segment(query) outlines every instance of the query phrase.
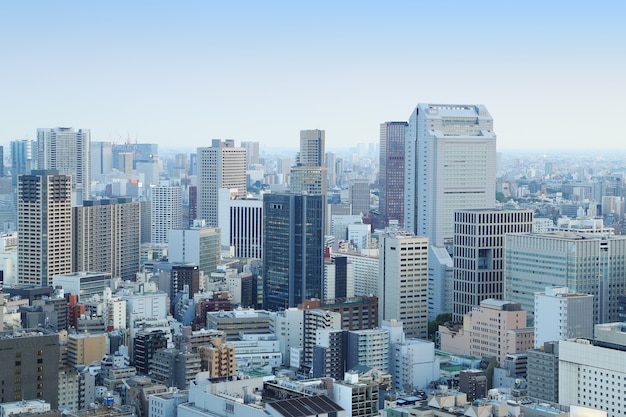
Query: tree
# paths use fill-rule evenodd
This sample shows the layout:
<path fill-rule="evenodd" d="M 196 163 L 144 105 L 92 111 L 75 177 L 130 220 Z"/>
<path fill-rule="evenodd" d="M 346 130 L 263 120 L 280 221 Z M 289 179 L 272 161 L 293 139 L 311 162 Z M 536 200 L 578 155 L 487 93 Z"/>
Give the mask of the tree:
<path fill-rule="evenodd" d="M 429 321 L 428 326 L 428 334 L 431 339 L 435 342 L 435 336 L 439 326 L 451 321 L 452 321 L 452 313 L 444 313 L 437 315 L 434 321 Z"/>

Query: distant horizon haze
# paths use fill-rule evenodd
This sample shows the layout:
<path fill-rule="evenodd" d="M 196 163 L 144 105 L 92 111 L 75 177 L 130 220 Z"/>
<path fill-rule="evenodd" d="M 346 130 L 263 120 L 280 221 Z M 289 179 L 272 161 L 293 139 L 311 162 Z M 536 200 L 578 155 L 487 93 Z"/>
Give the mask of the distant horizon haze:
<path fill-rule="evenodd" d="M 530 1 L 519 3 L 489 1 L 448 4 L 402 1 L 389 4 L 321 1 L 313 3 L 271 2 L 124 2 L 117 0 L 103 3 L 60 1 L 31 4 L 20 2 L 0 2 L 0 115 L 0 144 L 35 138 L 37 128 L 64 126 L 91 129 L 93 141 L 158 143 L 161 148 L 182 144 L 191 148 L 209 145 L 212 138 L 258 141 L 269 146 L 297 146 L 300 129 L 325 129 L 327 149 L 378 141 L 380 122 L 406 121 L 417 103 L 484 104 L 493 117 L 498 149 L 620 149 L 623 142 L 622 99 L 626 94 L 626 55 L 620 53 L 626 29 L 621 20 L 626 13 L 625 2 L 571 3 Z"/>

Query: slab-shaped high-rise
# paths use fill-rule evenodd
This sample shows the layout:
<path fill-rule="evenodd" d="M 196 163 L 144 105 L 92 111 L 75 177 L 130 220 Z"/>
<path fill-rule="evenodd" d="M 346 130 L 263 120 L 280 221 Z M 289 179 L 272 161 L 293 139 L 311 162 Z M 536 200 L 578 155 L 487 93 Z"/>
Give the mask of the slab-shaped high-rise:
<path fill-rule="evenodd" d="M 542 292 L 549 286 L 567 287 L 574 292 L 593 295 L 593 320 L 595 324 L 617 321 L 619 312 L 619 295 L 626 293 L 625 267 L 626 263 L 626 236 L 597 232 L 583 229 L 565 231 L 542 233 L 507 234 L 505 238 L 505 265 L 504 279 L 505 299 L 520 303 L 528 312 L 529 319 L 534 319 L 535 293 Z"/>
<path fill-rule="evenodd" d="M 89 271 L 108 272 L 114 277 L 120 277 L 125 280 L 133 280 L 140 267 L 140 259 L 139 255 L 141 226 L 141 203 L 137 201 L 133 202 L 130 196 L 110 199 L 90 200 L 83 201 L 83 206 L 73 207 L 73 271 Z"/>
<path fill-rule="evenodd" d="M 151 199 L 151 243 L 168 243 L 169 231 L 182 228 L 183 221 L 182 210 L 182 187 L 170 185 L 164 181 L 162 185 L 150 187 Z"/>
<path fill-rule="evenodd" d="M 71 205 L 72 181 L 70 175 L 60 175 L 57 171 L 34 170 L 31 174 L 19 176 L 17 201 L 18 209 L 18 283 L 42 286 L 50 285 L 53 276 L 72 272 L 72 209 Z"/>
<path fill-rule="evenodd" d="M 454 232 L 454 211 L 459 209 L 480 208 L 493 208 L 495 203 L 496 151 L 496 136 L 493 130 L 493 119 L 484 105 L 430 104 L 420 103 L 411 114 L 406 131 L 405 166 L 405 187 L 404 224 L 406 228 L 421 236 L 428 236 L 430 244 L 437 246 L 447 246 L 452 243 Z"/>

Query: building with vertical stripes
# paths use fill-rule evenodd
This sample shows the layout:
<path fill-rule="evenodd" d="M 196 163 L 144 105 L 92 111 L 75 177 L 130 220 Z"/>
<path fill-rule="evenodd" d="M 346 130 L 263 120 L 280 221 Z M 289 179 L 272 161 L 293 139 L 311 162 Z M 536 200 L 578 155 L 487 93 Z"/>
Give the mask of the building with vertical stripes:
<path fill-rule="evenodd" d="M 72 191 L 72 176 L 58 174 L 58 171 L 48 170 L 36 170 L 28 175 L 21 175 L 18 180 L 18 194 L 17 198 L 18 210 L 18 283 L 45 286 L 50 285 L 53 276 L 72 272 L 72 209 L 71 205 Z"/>
<path fill-rule="evenodd" d="M 263 200 L 259 199 L 244 199 L 224 197 L 220 196 L 219 208 L 220 212 L 220 217 L 219 225 L 221 232 L 221 246 L 230 248 L 233 257 L 240 258 L 249 258 L 262 259 L 263 215 Z M 223 193 L 228 190 L 223 189 L 219 191 Z"/>
<path fill-rule="evenodd" d="M 95 200 L 85 200 L 82 206 L 73 207 L 73 228 L 73 271 L 89 271 L 108 272 L 114 277 L 119 277 L 125 280 L 133 280 L 140 267 L 139 257 L 141 233 L 141 204 L 129 198 L 122 198 Z"/>
<path fill-rule="evenodd" d="M 385 225 L 389 225 L 389 220 L 397 220 L 400 224 L 404 224 L 404 209 L 405 147 L 406 143 L 405 139 L 407 122 L 385 122 L 380 125 L 380 159 L 379 182 L 379 211 Z"/>
<path fill-rule="evenodd" d="M 453 252 L 454 276 L 454 304 L 454 319 L 460 322 L 464 315 L 479 305 L 482 300 L 490 298 L 502 300 L 504 296 L 504 242 L 505 234 L 512 233 L 527 233 L 532 231 L 533 223 L 533 210 L 525 210 L 465 209 L 454 211 L 454 244 Z"/>
<path fill-rule="evenodd" d="M 569 231 L 559 231 L 544 233 L 511 234 L 506 236 L 505 251 L 505 299 L 519 303 L 528 311 L 529 323 L 534 321 L 535 293 L 544 291 L 547 286 L 567 287 L 573 292 L 593 295 L 593 324 L 612 322 L 618 320 L 619 310 L 619 296 L 626 293 L 626 235 L 611 235 L 603 231 L 596 233 L 590 231 L 573 229 Z"/>
<path fill-rule="evenodd" d="M 160 243 L 168 243 L 168 235 L 170 230 L 182 228 L 183 221 L 182 210 L 182 187 L 178 186 L 162 185 L 150 187 L 151 197 L 151 243 L 155 244 Z"/>

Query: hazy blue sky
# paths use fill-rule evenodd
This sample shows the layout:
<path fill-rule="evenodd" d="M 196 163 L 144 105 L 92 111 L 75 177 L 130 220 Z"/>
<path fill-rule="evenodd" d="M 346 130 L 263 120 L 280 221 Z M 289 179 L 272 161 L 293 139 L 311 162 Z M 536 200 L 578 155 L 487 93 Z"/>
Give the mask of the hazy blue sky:
<path fill-rule="evenodd" d="M 37 127 L 69 126 L 92 129 L 92 140 L 119 141 L 128 137 L 169 147 L 207 146 L 212 138 L 259 141 L 268 146 L 296 146 L 300 129 L 325 128 L 328 148 L 378 141 L 379 123 L 390 120 L 406 120 L 417 102 L 485 104 L 493 116 L 499 149 L 616 148 L 625 146 L 626 43 L 626 1 L 530 1 L 352 1 L 102 1 L 41 1 L 0 1 L 0 145 L 16 139 L 35 138 Z"/>

